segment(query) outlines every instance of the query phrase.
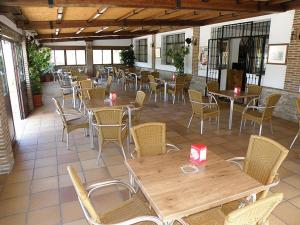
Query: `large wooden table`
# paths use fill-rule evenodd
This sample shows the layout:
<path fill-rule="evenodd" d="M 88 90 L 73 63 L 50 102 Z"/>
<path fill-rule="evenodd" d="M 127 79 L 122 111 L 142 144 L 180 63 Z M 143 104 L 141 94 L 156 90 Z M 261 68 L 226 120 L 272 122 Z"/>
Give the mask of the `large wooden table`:
<path fill-rule="evenodd" d="M 223 97 L 224 97 L 230 100 L 230 106 L 229 123 L 229 130 L 233 129 L 232 128 L 233 110 L 234 105 L 234 101 L 240 99 L 245 99 L 251 97 L 259 97 L 259 95 L 249 94 L 245 92 L 240 92 L 239 94 L 235 94 L 233 90 L 222 90 L 224 91 L 212 92 L 210 91 L 209 93 L 216 96 Z"/>
<path fill-rule="evenodd" d="M 83 102 L 84 106 L 88 113 L 89 125 L 90 147 L 93 148 L 94 148 L 94 144 L 93 125 L 93 117 L 94 111 L 98 110 L 104 107 L 126 107 L 128 111 L 128 114 L 129 128 L 131 128 L 131 113 L 133 106 L 133 105 L 129 103 L 129 101 L 118 97 L 116 101 L 109 101 L 109 99 L 103 100 L 105 99 L 93 99 L 95 100 L 84 99 Z"/>
<path fill-rule="evenodd" d="M 184 174 L 180 168 L 182 165 L 189 164 L 189 151 L 183 150 L 176 152 L 172 152 L 168 154 L 129 160 L 125 163 L 131 175 L 142 191 L 159 217 L 164 223 L 168 224 L 177 219 L 215 207 L 265 190 L 264 186 L 243 172 L 237 167 L 224 160 L 212 152 L 208 152 L 208 159 L 201 172 L 193 174 Z"/>

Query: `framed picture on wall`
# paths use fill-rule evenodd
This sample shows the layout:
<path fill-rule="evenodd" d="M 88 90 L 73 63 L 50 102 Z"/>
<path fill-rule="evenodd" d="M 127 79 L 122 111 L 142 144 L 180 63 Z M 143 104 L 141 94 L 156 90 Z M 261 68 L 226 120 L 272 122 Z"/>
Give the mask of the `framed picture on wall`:
<path fill-rule="evenodd" d="M 273 64 L 284 65 L 286 64 L 287 56 L 288 44 L 269 44 L 268 47 L 268 59 L 267 63 L 269 64 Z"/>
<path fill-rule="evenodd" d="M 155 54 L 156 58 L 160 58 L 161 56 L 161 48 L 156 48 L 155 50 Z"/>

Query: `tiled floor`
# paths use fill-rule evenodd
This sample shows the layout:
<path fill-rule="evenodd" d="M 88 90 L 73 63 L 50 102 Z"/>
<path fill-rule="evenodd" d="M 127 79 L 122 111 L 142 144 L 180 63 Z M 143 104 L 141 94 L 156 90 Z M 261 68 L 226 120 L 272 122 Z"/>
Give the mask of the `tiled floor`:
<path fill-rule="evenodd" d="M 83 135 L 83 131 L 75 131 L 71 136 L 71 150 L 66 150 L 66 143 L 61 141 L 61 122 L 50 103 L 50 97 L 57 95 L 58 91 L 54 84 L 47 84 L 44 89 L 44 106 L 36 111 L 27 119 L 17 126 L 18 142 L 15 151 L 15 167 L 10 175 L 0 177 L 1 184 L 0 203 L 0 225 L 77 225 L 86 224 L 74 191 L 66 171 L 66 166 L 71 165 L 75 166 L 85 184 L 116 178 L 127 180 L 127 172 L 120 153 L 117 147 L 113 145 L 108 145 L 104 148 L 101 162 L 96 164 L 97 151 L 89 149 L 89 139 Z M 190 105 L 181 103 L 171 104 L 160 101 L 156 104 L 147 102 L 142 117 L 142 121 L 159 121 L 167 123 L 167 135 L 169 142 L 184 148 L 189 147 L 190 143 L 204 142 L 210 150 L 226 158 L 245 155 L 250 135 L 253 131 L 249 124 L 248 128 L 240 135 L 238 131 L 240 115 L 234 114 L 234 124 L 232 132 L 227 130 L 228 114 L 227 110 L 222 110 L 220 130 L 216 130 L 215 125 L 205 122 L 204 135 L 200 136 L 199 121 L 195 120 L 191 128 L 186 129 L 190 113 Z M 285 199 L 274 212 L 271 218 L 271 225 L 280 225 L 284 224 L 295 225 L 300 225 L 300 160 L 298 156 L 300 149 L 300 140 L 297 143 L 280 169 L 281 182 L 273 191 L 285 193 Z M 117 188 L 106 188 L 96 193 L 93 199 L 96 209 L 100 212 L 117 204 L 124 198 Z M 274 134 L 273 138 L 288 147 L 297 129 L 297 124 L 275 118 L 274 123 Z M 267 136 L 271 136 L 267 126 L 263 133 Z M 134 92 L 127 94 L 131 101 L 134 97 Z M 125 93 L 118 93 L 119 97 Z"/>

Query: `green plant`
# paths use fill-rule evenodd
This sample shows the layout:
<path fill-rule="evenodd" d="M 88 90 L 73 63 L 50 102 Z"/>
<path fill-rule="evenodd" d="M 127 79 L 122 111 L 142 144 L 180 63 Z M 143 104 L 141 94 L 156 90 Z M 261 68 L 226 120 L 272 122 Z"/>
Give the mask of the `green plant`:
<path fill-rule="evenodd" d="M 178 49 L 169 49 L 167 52 L 167 56 L 171 57 L 172 59 L 172 63 L 175 67 L 178 74 L 179 75 L 183 75 L 184 73 L 184 60 L 186 55 L 189 54 L 189 48 L 186 46 L 184 46 Z"/>
<path fill-rule="evenodd" d="M 29 68 L 29 73 L 32 90 L 33 95 L 37 95 L 41 94 L 42 90 L 41 80 L 40 79 L 40 75 L 42 75 L 49 72 L 53 69 L 53 65 L 50 61 L 51 55 L 51 49 L 44 47 L 42 47 L 38 46 L 34 40 L 31 40 L 27 42 L 27 44 L 28 64 Z"/>
<path fill-rule="evenodd" d="M 135 58 L 136 60 L 134 53 L 133 47 L 131 44 L 128 49 L 125 49 L 121 50 L 120 54 L 121 62 L 125 65 L 129 67 L 133 67 L 135 62 Z"/>

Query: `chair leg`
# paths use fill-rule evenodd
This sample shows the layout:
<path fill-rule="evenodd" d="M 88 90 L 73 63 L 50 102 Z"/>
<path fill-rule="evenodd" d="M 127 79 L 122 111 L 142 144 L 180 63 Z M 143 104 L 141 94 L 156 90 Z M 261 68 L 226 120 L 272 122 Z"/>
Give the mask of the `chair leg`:
<path fill-rule="evenodd" d="M 79 111 L 81 112 L 82 105 L 83 103 L 81 99 L 80 102 Z"/>
<path fill-rule="evenodd" d="M 262 130 L 262 124 L 261 122 L 259 132 L 259 136 L 261 136 Z"/>
<path fill-rule="evenodd" d="M 101 155 L 103 144 L 99 142 L 99 150 L 97 159 L 97 163 L 99 166 L 99 163 Z"/>
<path fill-rule="evenodd" d="M 193 113 L 189 121 L 187 128 L 189 128 L 193 118 Z"/>
<path fill-rule="evenodd" d="M 243 123 L 243 121 L 244 123 L 243 118 L 240 123 L 240 134 L 242 131 Z"/>
<path fill-rule="evenodd" d="M 174 93 L 173 98 L 173 104 L 175 104 L 175 97 L 176 97 Z"/>
<path fill-rule="evenodd" d="M 201 128 L 200 126 L 201 132 L 201 136 L 203 132 L 203 119 L 201 119 Z"/>
<path fill-rule="evenodd" d="M 124 159 L 124 161 L 128 161 L 127 160 L 125 152 L 123 145 L 124 144 L 120 144 L 120 145 Z"/>
<path fill-rule="evenodd" d="M 155 104 L 157 101 L 157 93 L 155 91 Z"/>
<path fill-rule="evenodd" d="M 62 108 L 64 108 L 64 105 L 65 101 L 63 96 L 62 104 Z"/>
<path fill-rule="evenodd" d="M 290 146 L 290 150 L 292 148 L 299 135 L 300 129 L 297 133 Z"/>
<path fill-rule="evenodd" d="M 152 91 L 151 89 L 149 97 L 149 103 L 151 101 Z"/>
<path fill-rule="evenodd" d="M 64 135 L 65 127 L 63 127 L 62 136 L 61 140 L 63 143 L 64 139 Z"/>
<path fill-rule="evenodd" d="M 219 124 L 220 118 L 218 114 L 217 119 L 217 129 L 219 129 Z"/>
<path fill-rule="evenodd" d="M 69 133 L 67 133 L 67 149 L 69 149 Z"/>

